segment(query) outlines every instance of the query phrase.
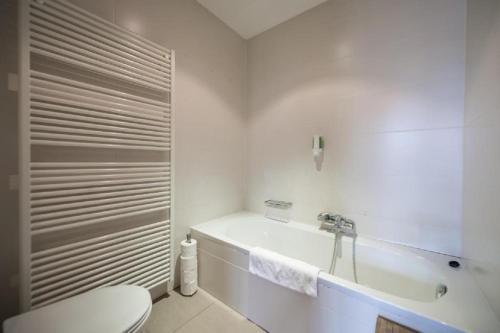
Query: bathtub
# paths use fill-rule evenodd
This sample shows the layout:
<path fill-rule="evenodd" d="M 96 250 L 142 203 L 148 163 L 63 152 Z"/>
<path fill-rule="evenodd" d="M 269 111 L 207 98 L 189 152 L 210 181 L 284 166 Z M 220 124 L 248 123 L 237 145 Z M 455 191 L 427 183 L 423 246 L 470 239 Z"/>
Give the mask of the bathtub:
<path fill-rule="evenodd" d="M 500 332 L 497 319 L 466 269 L 454 269 L 448 266 L 448 261 L 455 258 L 358 236 L 355 242 L 356 264 L 358 283 L 354 282 L 352 255 L 353 244 L 351 238 L 341 237 L 341 255 L 337 260 L 334 275 L 328 273 L 333 253 L 334 235 L 321 230 L 317 226 L 293 222 L 286 223 L 270 220 L 258 214 L 243 212 L 206 222 L 191 228 L 193 236 L 198 240 L 199 280 L 200 286 L 226 304 L 271 333 L 351 333 L 374 333 L 377 316 L 382 316 L 422 332 Z M 318 297 L 313 298 L 274 284 L 249 273 L 248 268 L 249 250 L 256 245 L 314 265 L 322 269 L 318 281 Z M 444 286 L 448 289 L 443 296 Z"/>

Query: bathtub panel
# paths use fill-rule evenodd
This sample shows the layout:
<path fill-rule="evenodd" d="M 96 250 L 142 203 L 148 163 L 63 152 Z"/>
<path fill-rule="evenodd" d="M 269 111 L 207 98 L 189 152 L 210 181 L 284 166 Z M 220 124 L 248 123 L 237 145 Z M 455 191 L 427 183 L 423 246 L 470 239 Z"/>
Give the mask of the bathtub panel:
<path fill-rule="evenodd" d="M 200 287 L 238 312 L 246 316 L 247 312 L 248 278 L 248 272 L 219 257 L 215 256 L 208 252 L 200 248 L 198 252 L 199 266 L 199 283 Z"/>
<path fill-rule="evenodd" d="M 266 330 L 273 333 L 294 333 L 315 332 L 313 328 L 316 317 L 315 311 L 318 304 L 317 299 L 308 296 L 285 288 L 270 282 L 254 275 L 249 274 L 248 283 L 249 281 L 248 318 Z"/>
<path fill-rule="evenodd" d="M 338 289 L 329 287 L 322 283 L 319 283 L 319 295 L 320 293 L 319 301 L 321 308 L 327 309 L 336 314 L 332 317 L 341 317 L 345 320 L 351 322 L 353 321 L 363 326 L 371 327 L 371 331 L 374 332 L 374 330 L 376 319 L 379 314 L 379 309 L 371 303 L 355 298 L 348 294 L 338 290 Z"/>
<path fill-rule="evenodd" d="M 374 325 L 368 325 L 363 322 L 359 322 L 357 318 L 343 317 L 342 314 L 332 309 L 327 307 L 319 306 L 316 315 L 317 319 L 311 332 L 344 333 L 371 333 L 375 332 Z"/>
<path fill-rule="evenodd" d="M 266 330 L 273 333 L 302 333 L 306 332 L 323 333 L 373 333 L 375 329 L 376 319 L 378 315 L 377 307 L 359 302 L 354 302 L 346 295 L 321 285 L 318 298 L 313 298 L 277 285 L 253 275 L 249 275 L 249 285 L 248 318 Z"/>

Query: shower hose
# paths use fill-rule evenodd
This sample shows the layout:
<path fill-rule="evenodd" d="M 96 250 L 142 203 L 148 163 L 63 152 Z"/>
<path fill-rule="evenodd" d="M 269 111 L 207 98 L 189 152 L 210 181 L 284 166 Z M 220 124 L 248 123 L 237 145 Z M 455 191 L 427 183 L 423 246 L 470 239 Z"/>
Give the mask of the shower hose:
<path fill-rule="evenodd" d="M 331 262 L 329 272 L 332 275 L 334 275 L 335 268 L 338 255 L 339 246 L 341 246 L 341 237 L 343 236 L 337 233 L 335 234 L 334 247 L 334 248 Z M 352 248 L 352 257 L 353 269 L 354 283 L 358 283 L 357 271 L 356 262 L 356 254 L 355 252 L 356 248 L 355 244 L 356 244 L 357 235 L 353 235 Z"/>

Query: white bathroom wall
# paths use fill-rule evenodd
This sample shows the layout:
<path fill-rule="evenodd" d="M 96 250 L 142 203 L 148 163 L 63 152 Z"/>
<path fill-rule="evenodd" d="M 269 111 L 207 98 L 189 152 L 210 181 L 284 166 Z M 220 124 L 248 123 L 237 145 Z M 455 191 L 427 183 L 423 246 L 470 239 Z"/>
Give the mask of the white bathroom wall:
<path fill-rule="evenodd" d="M 500 2 L 496 0 L 473 0 L 468 2 L 467 13 L 467 44 L 464 155 L 464 228 L 463 232 L 464 256 L 469 259 L 468 263 L 485 295 L 490 302 L 500 321 L 500 206 L 498 202 L 500 190 L 500 24 Z"/>
<path fill-rule="evenodd" d="M 459 256 L 461 250 L 462 190 L 462 151 L 466 0 L 331 0 L 250 40 L 248 46 L 248 108 L 247 209 L 260 212 L 264 210 L 263 201 L 267 199 L 291 200 L 294 204 L 292 219 L 317 225 L 316 214 L 329 210 L 347 215 L 356 221 L 361 234 Z M 324 135 L 326 149 L 321 171 L 316 170 L 311 151 L 311 139 L 314 134 Z"/>

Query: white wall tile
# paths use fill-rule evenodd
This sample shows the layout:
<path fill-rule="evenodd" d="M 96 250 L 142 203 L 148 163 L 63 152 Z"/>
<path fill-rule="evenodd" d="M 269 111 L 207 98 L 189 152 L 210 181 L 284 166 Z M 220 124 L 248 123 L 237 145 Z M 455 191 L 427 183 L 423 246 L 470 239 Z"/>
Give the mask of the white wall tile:
<path fill-rule="evenodd" d="M 464 225 L 463 232 L 464 256 L 469 259 L 468 264 L 472 270 L 476 279 L 500 321 L 500 291 L 499 287 L 500 275 L 500 220 L 500 207 L 498 200 L 500 189 L 500 179 L 499 175 L 500 165 L 499 145 L 500 137 L 500 2 L 493 0 L 468 1 L 467 54 L 467 72 L 465 110 L 466 125 L 464 135 Z"/>
<path fill-rule="evenodd" d="M 442 0 L 429 2 L 384 0 L 376 2 L 358 0 L 354 1 L 330 1 L 250 40 L 248 52 L 248 107 L 247 208 L 263 212 L 263 200 L 272 198 L 294 201 L 293 219 L 316 224 L 315 217 L 321 210 L 333 210 L 354 217 L 362 234 L 436 251 L 457 255 L 461 254 L 462 151 L 464 111 L 465 21 L 465 1 Z M 311 139 L 314 134 L 323 135 L 327 144 L 321 172 L 315 169 L 311 152 Z"/>

